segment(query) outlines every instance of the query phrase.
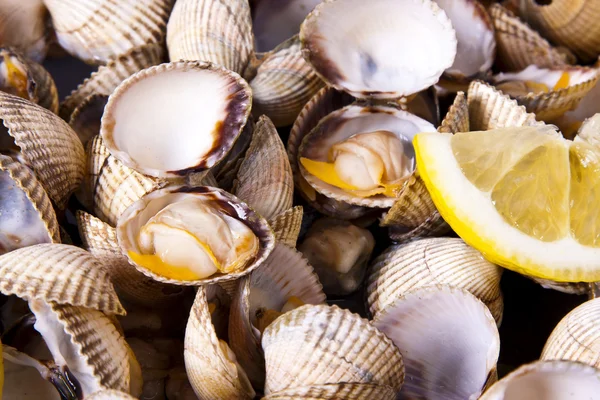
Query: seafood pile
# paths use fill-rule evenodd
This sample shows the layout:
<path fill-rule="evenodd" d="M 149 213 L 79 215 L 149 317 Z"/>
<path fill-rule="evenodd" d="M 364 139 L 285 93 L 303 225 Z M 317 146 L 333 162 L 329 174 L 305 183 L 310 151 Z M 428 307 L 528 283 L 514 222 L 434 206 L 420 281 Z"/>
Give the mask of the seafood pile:
<path fill-rule="evenodd" d="M 1 0 L 0 5 L 0 239 L 0 399 L 74 400 L 315 399 L 541 400 L 600 399 L 600 99 L 600 29 L 594 22 L 600 15 L 600 0 L 519 0 Z M 537 358 L 508 370 L 501 363 L 501 325 L 505 317 L 503 276 L 517 273 L 555 291 L 590 297 L 560 319 Z M 62 100 L 46 60 L 93 66 L 94 72 Z"/>

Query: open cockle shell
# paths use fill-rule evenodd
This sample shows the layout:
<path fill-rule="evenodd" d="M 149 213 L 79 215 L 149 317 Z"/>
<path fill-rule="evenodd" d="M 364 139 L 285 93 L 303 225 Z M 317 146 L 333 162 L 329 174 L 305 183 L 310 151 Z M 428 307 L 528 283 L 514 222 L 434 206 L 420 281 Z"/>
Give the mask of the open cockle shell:
<path fill-rule="evenodd" d="M 120 247 L 139 271 L 160 282 L 191 286 L 234 280 L 248 274 L 262 263 L 274 248 L 275 240 L 267 221 L 234 196 L 220 189 L 205 186 L 197 187 L 186 187 L 174 186 L 149 193 L 134 203 L 121 215 L 117 224 L 117 236 Z M 158 254 L 151 254 L 141 248 L 140 235 L 144 229 L 165 229 L 160 226 L 179 231 L 187 235 L 177 236 L 178 240 L 186 239 L 185 245 L 180 243 L 181 252 L 162 253 L 163 244 L 169 248 L 168 242 L 163 242 L 169 235 L 164 235 L 159 231 L 152 231 L 151 242 L 153 248 L 165 257 L 176 257 L 179 267 L 174 267 Z M 199 210 L 195 215 L 186 214 L 186 220 L 179 220 L 178 210 L 189 210 L 190 205 Z M 203 248 L 203 261 L 212 260 L 210 266 L 204 262 L 200 265 L 188 265 L 200 255 L 199 248 Z M 227 259 L 230 264 L 219 266 L 225 258 L 221 253 L 226 252 L 228 258 L 235 245 L 234 260 Z M 227 232 L 233 236 L 233 242 L 224 242 Z M 215 272 L 202 277 L 212 266 Z M 211 236 L 202 230 L 215 229 Z M 156 271 L 170 274 L 172 278 L 162 275 Z M 210 246 L 219 244 L 218 251 Z M 202 242 L 217 234 L 207 243 Z M 189 242 L 188 236 L 196 241 Z"/>
<path fill-rule="evenodd" d="M 53 25 L 59 44 L 72 55 L 92 64 L 104 64 L 131 49 L 150 43 L 160 43 L 164 41 L 167 21 L 173 5 L 173 0 L 129 0 L 113 1 L 91 0 L 44 0 L 52 18 Z"/>
<path fill-rule="evenodd" d="M 306 305 L 289 312 L 278 318 L 265 330 L 262 339 L 262 346 L 265 354 L 266 370 L 265 395 L 290 388 L 326 384 L 347 383 L 369 383 L 391 387 L 397 394 L 404 380 L 404 365 L 399 351 L 388 338 L 368 322 L 357 315 L 336 306 L 316 305 Z"/>
<path fill-rule="evenodd" d="M 578 361 L 600 369 L 600 299 L 596 298 L 582 304 L 573 310 L 562 319 L 552 332 L 542 352 L 541 360 L 565 360 Z"/>
<path fill-rule="evenodd" d="M 503 312 L 503 298 L 500 288 L 501 268 L 485 260 L 479 252 L 465 244 L 460 238 L 428 238 L 418 240 L 401 245 L 392 246 L 375 259 L 369 271 L 367 287 L 369 309 L 372 315 L 376 317 L 397 299 L 418 288 L 443 284 L 467 290 L 477 297 L 488 306 L 496 321 L 500 323 Z"/>
<path fill-rule="evenodd" d="M 112 285 L 107 268 L 89 252 L 74 246 L 59 244 L 41 244 L 15 250 L 0 257 L 0 292 L 6 295 L 14 294 L 26 300 L 39 299 L 44 301 L 85 307 L 102 311 L 108 314 L 117 314 L 124 315 L 125 311 L 120 303 Z"/>
<path fill-rule="evenodd" d="M 7 146 L 13 150 L 15 144 L 20 149 L 19 156 L 26 165 L 31 168 L 53 202 L 60 208 L 64 208 L 70 195 L 79 185 L 83 177 L 85 162 L 85 156 L 83 146 L 75 133 L 68 124 L 50 111 L 29 101 L 0 91 L 0 117 L 9 134 L 13 139 L 9 138 L 6 133 L 0 133 L 3 137 L 2 143 L 5 145 L 14 140 L 14 144 Z"/>
<path fill-rule="evenodd" d="M 220 340 L 214 324 L 222 321 L 211 320 L 211 311 L 210 302 L 224 303 L 221 298 L 227 295 L 216 285 L 199 287 L 190 315 L 186 329 L 184 354 L 186 370 L 191 384 L 197 396 L 202 400 L 223 399 L 254 399 L 255 393 L 246 375 L 237 362 L 234 354 L 224 341 Z"/>
<path fill-rule="evenodd" d="M 479 400 L 560 400 L 583 399 L 596 399 L 600 390 L 600 371 L 584 364 L 570 361 L 539 361 L 522 366 L 493 385 L 481 396 Z"/>
<path fill-rule="evenodd" d="M 496 380 L 496 368 L 500 347 L 500 339 L 496 324 L 487 307 L 468 291 L 445 286 L 423 288 L 412 291 L 387 306 L 373 321 L 374 325 L 388 336 L 401 351 L 406 369 L 406 379 L 398 398 L 402 399 L 425 398 L 433 400 L 463 399 L 476 398 L 481 394 L 488 382 Z"/>
<path fill-rule="evenodd" d="M 298 152 L 299 160 L 305 159 L 327 163 L 331 147 L 357 134 L 378 131 L 386 131 L 390 133 L 401 142 L 403 147 L 401 156 L 407 159 L 408 175 L 401 179 L 407 179 L 414 170 L 414 150 L 411 145 L 413 136 L 420 132 L 435 131 L 435 127 L 428 122 L 412 114 L 392 107 L 380 106 L 367 106 L 351 105 L 339 110 L 334 111 L 321 120 L 315 128 L 308 134 L 304 138 Z M 303 178 L 317 191 L 330 198 L 357 206 L 375 208 L 387 208 L 392 206 L 397 199 L 394 197 L 390 197 L 380 194 L 368 197 L 360 197 L 340 188 L 327 183 L 312 174 L 300 163 L 299 168 Z M 397 195 L 401 194 L 404 187 L 402 187 Z"/>
<path fill-rule="evenodd" d="M 388 386 L 362 383 L 342 383 L 338 384 L 327 384 L 302 387 L 295 387 L 272 393 L 262 398 L 262 400 L 294 400 L 298 399 L 307 400 L 336 400 L 340 399 L 349 400 L 369 400 L 373 399 L 382 400 L 394 400 L 396 397 L 396 391 L 392 388 Z"/>
<path fill-rule="evenodd" d="M 278 46 L 272 53 L 265 56 L 256 72 L 256 76 L 250 82 L 254 97 L 253 111 L 254 115 L 265 114 L 271 118 L 276 126 L 286 126 L 292 124 L 304 106 L 324 85 L 322 81 L 316 74 L 313 69 L 303 58 L 298 37 L 296 36 Z"/>
<path fill-rule="evenodd" d="M 455 29 L 457 42 L 457 49 L 453 64 L 444 73 L 445 78 L 455 81 L 467 83 L 469 78 L 486 74 L 491 68 L 495 58 L 496 44 L 493 24 L 484 6 L 476 0 L 434 0 L 447 15 Z"/>
<path fill-rule="evenodd" d="M 108 267 L 111 279 L 119 296 L 130 303 L 153 307 L 167 307 L 182 296 L 185 291 L 183 287 L 161 283 L 139 272 L 134 266 L 130 264 L 126 256 L 122 253 L 117 240 L 116 229 L 89 214 L 79 210 L 76 215 L 78 228 L 84 247 Z"/>
<path fill-rule="evenodd" d="M 233 192 L 237 197 L 245 202 L 261 215 L 269 220 L 273 218 L 292 207 L 293 197 L 293 178 L 289 160 L 286 153 L 284 145 L 275 127 L 269 118 L 265 116 L 261 116 L 256 125 L 250 146 L 238 171 L 237 180 Z"/>
<path fill-rule="evenodd" d="M 156 43 L 151 43 L 143 46 L 134 48 L 112 60 L 105 65 L 99 67 L 90 77 L 86 79 L 74 90 L 65 99 L 61 104 L 59 115 L 66 120 L 70 120 L 72 113 L 88 98 L 93 95 L 100 95 L 108 97 L 118 86 L 121 82 L 138 71 L 160 63 L 164 56 L 164 49 L 162 44 Z"/>
<path fill-rule="evenodd" d="M 41 300 L 34 299 L 29 301 L 29 306 L 36 318 L 35 329 L 41 334 L 57 365 L 63 368 L 68 368 L 68 373 L 76 378 L 78 389 L 86 396 L 103 388 L 108 388 L 129 391 L 130 381 L 129 356 L 128 349 L 124 338 L 117 330 L 109 318 L 100 311 L 65 305 L 59 305 L 52 302 L 48 304 Z"/>
<path fill-rule="evenodd" d="M 550 120 L 559 117 L 567 111 L 575 109 L 579 103 L 590 91 L 598 81 L 599 75 L 597 69 L 574 66 L 556 67 L 545 69 L 532 65 L 517 73 L 501 73 L 495 76 L 496 87 L 517 100 L 521 104 L 525 106 L 528 111 L 535 114 L 539 120 Z M 543 85 L 539 89 L 529 88 L 530 82 L 536 86 Z M 563 81 L 566 76 L 566 82 Z"/>
<path fill-rule="evenodd" d="M 49 32 L 48 31 L 47 21 L 48 17 L 46 8 L 43 0 L 3 0 L 0 5 L 0 44 L 17 48 L 21 51 L 29 58 L 37 62 L 41 62 L 45 57 L 47 49 Z"/>
<path fill-rule="evenodd" d="M 102 120 L 101 135 L 111 153 L 126 165 L 142 173 L 157 177 L 175 177 L 210 168 L 222 160 L 233 146 L 247 121 L 250 111 L 252 96 L 249 86 L 238 74 L 207 62 L 182 61 L 158 65 L 138 72 L 120 84 L 109 98 Z"/>
<path fill-rule="evenodd" d="M 357 97 L 396 98 L 416 93 L 436 83 L 442 74 L 454 61 L 457 49 L 456 35 L 451 23 L 444 12 L 431 0 L 374 0 L 367 2 L 360 0 L 326 0 L 318 5 L 308 16 L 301 26 L 300 37 L 306 58 L 323 80 L 338 90 L 343 90 Z"/>
<path fill-rule="evenodd" d="M 490 5 L 489 12 L 495 29 L 498 55 L 497 59 L 505 71 L 520 71 L 531 65 L 536 65 L 541 68 L 560 66 L 575 63 L 575 58 L 568 50 L 555 48 L 537 32 L 516 16 L 509 10 L 497 3 Z"/>
<path fill-rule="evenodd" d="M 600 4 L 594 0 L 555 0 L 551 1 L 523 0 L 519 2 L 519 15 L 532 25 L 545 37 L 557 44 L 567 47 L 584 62 L 590 62 L 595 60 L 600 52 L 600 26 L 594 23 L 600 16 Z"/>
<path fill-rule="evenodd" d="M 167 45 L 171 61 L 184 60 L 198 60 L 212 62 L 242 75 L 254 52 L 250 7 L 247 0 L 178 0 L 174 7 L 167 26 Z"/>
<path fill-rule="evenodd" d="M 145 195 L 163 186 L 164 182 L 146 176 L 124 165 L 109 152 L 100 136 L 95 136 L 87 145 L 87 163 L 85 180 L 79 197 L 81 202 L 94 212 L 99 218 L 114 226 L 122 213 L 133 203 Z"/>
<path fill-rule="evenodd" d="M 268 311 L 285 312 L 284 308 L 292 296 L 298 304 L 323 304 L 326 298 L 318 278 L 313 269 L 300 252 L 283 244 L 277 244 L 274 250 L 261 266 L 248 276 L 241 279 L 238 290 L 232 302 L 229 324 L 229 343 L 236 356 L 238 361 L 247 374 L 254 387 L 259 391 L 264 386 L 265 374 L 264 358 L 261 346 L 261 334 L 262 322 L 259 323 L 259 315 Z"/>
<path fill-rule="evenodd" d="M 41 243 L 60 243 L 60 233 L 56 215 L 49 198 L 31 170 L 27 167 L 9 157 L 0 155 L 0 216 L 0 253 L 5 253 L 15 249 Z"/>
<path fill-rule="evenodd" d="M 285 244 L 293 248 L 295 248 L 302 224 L 303 214 L 303 206 L 296 206 L 278 215 L 269 221 L 269 223 L 274 234 L 276 242 Z"/>

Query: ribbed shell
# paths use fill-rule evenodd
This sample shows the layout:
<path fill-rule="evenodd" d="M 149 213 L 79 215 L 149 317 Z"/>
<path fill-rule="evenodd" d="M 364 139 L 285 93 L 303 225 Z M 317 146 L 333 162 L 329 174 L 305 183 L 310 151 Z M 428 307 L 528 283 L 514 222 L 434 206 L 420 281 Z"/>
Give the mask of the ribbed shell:
<path fill-rule="evenodd" d="M 248 1 L 244 0 L 178 0 L 171 15 L 167 28 L 167 45 L 171 61 L 188 60 L 210 61 L 242 75 L 252 56 L 254 51 L 251 15 Z"/>
<path fill-rule="evenodd" d="M 496 89 L 492 86 L 480 81 L 475 81 L 470 84 L 467 96 L 470 125 L 470 130 L 475 131 L 488 130 L 505 127 L 525 126 L 542 125 L 543 123 L 536 120 L 535 115 L 527 112 L 524 106 L 518 105 L 517 101 L 512 99 Z"/>
<path fill-rule="evenodd" d="M 540 67 L 547 67 L 567 65 L 575 63 L 575 57 L 565 49 L 559 50 L 554 47 L 536 31 L 516 16 L 510 11 L 499 4 L 495 3 L 489 8 L 489 12 L 495 27 L 498 57 L 498 61 L 503 66 L 503 70 L 508 71 L 519 71 L 530 65 L 534 64 Z"/>
<path fill-rule="evenodd" d="M 83 177 L 85 165 L 85 156 L 83 146 L 75 133 L 68 124 L 50 111 L 40 106 L 15 96 L 0 91 L 0 118 L 19 147 L 26 164 L 31 168 L 51 199 L 60 208 L 64 208 L 70 195 L 79 185 Z"/>
<path fill-rule="evenodd" d="M 503 298 L 500 288 L 501 268 L 485 260 L 481 254 L 458 238 L 427 238 L 400 245 L 392 246 L 373 261 L 367 281 L 367 289 L 369 310 L 374 317 L 395 301 L 409 292 L 418 288 L 442 284 L 464 289 L 469 291 L 487 305 L 496 321 L 500 323 L 503 313 Z"/>
<path fill-rule="evenodd" d="M 458 132 L 466 132 L 470 131 L 469 109 L 467 100 L 464 92 L 458 92 L 452 104 L 449 108 L 447 113 L 438 128 L 438 132 L 450 133 L 454 134 Z"/>
<path fill-rule="evenodd" d="M 60 231 L 55 212 L 50 200 L 44 189 L 28 167 L 26 167 L 18 162 L 7 156 L 0 155 L 0 170 L 7 172 L 16 184 L 26 195 L 44 223 L 50 241 L 57 243 L 61 243 Z"/>
<path fill-rule="evenodd" d="M 531 277 L 527 277 L 531 279 L 542 286 L 543 288 L 555 290 L 565 293 L 572 294 L 583 295 L 588 293 L 590 287 L 590 283 L 580 282 L 557 282 L 549 280 L 538 278 Z"/>
<path fill-rule="evenodd" d="M 285 244 L 295 249 L 302 224 L 303 214 L 303 206 L 296 206 L 288 210 L 287 210 L 273 218 L 269 222 L 272 230 L 273 230 L 276 242 Z"/>
<path fill-rule="evenodd" d="M 54 80 L 48 71 L 41 65 L 29 60 L 27 62 L 27 66 L 31 71 L 33 80 L 36 84 L 37 104 L 57 114 L 59 103 L 58 92 Z"/>
<path fill-rule="evenodd" d="M 263 114 L 269 116 L 277 127 L 291 125 L 307 102 L 324 86 L 324 82 L 318 77 L 312 68 L 305 60 L 302 55 L 299 38 L 295 36 L 278 47 L 263 59 L 258 69 L 255 77 L 251 80 L 250 85 L 253 91 L 253 113 L 257 116 Z"/>
<path fill-rule="evenodd" d="M 600 52 L 600 27 L 596 22 L 600 16 L 600 3 L 595 0 L 554 0 L 542 6 L 536 0 L 525 0 L 520 3 L 521 15 L 551 41 L 567 47 L 584 62 L 594 62 Z"/>
<path fill-rule="evenodd" d="M 419 227 L 433 215 L 437 212 L 437 210 L 422 179 L 416 173 L 409 177 L 399 197 L 394 203 L 381 220 L 381 226 L 399 225 L 413 229 Z"/>
<path fill-rule="evenodd" d="M 366 320 L 351 312 L 334 306 L 318 305 L 306 305 L 286 313 L 277 319 L 264 331 L 262 345 L 265 354 L 266 370 L 265 394 L 300 386 L 308 386 L 332 383 L 368 383 L 391 386 L 396 393 L 400 388 L 404 380 L 404 367 L 400 353 L 390 340 Z"/>
<path fill-rule="evenodd" d="M 162 43 L 165 38 L 167 21 L 173 5 L 173 0 L 44 0 L 47 7 L 52 17 L 52 21 L 58 41 L 63 48 L 73 55 L 89 63 L 98 64 L 104 64 L 133 48 L 152 43 Z"/>
<path fill-rule="evenodd" d="M 146 194 L 162 186 L 162 182 L 143 175 L 124 165 L 109 152 L 100 136 L 97 136 L 89 142 L 88 151 L 88 162 L 84 185 L 85 199 L 90 202 L 89 206 L 100 219 L 114 226 L 117 222 L 118 218 L 126 208 Z"/>
<path fill-rule="evenodd" d="M 77 108 L 73 112 L 68 120 L 69 124 L 77 134 L 80 140 L 86 149 L 87 151 L 89 148 L 88 143 L 100 133 L 101 123 L 101 118 L 104 111 L 104 108 L 108 100 L 108 96 L 99 94 L 95 95 L 91 95 L 81 102 Z"/>
<path fill-rule="evenodd" d="M 401 226 L 390 226 L 388 229 L 388 235 L 390 239 L 397 243 L 403 243 L 419 237 L 429 237 L 442 236 L 448 233 L 450 229 L 449 225 L 445 221 L 438 212 L 436 212 L 419 226 L 411 230 L 407 230 Z"/>
<path fill-rule="evenodd" d="M 293 400 L 297 399 L 310 400 L 336 400 L 340 399 L 349 400 L 370 400 L 374 399 L 381 400 L 394 400 L 396 397 L 396 392 L 392 387 L 373 384 L 357 383 L 342 383 L 338 384 L 330 384 L 301 387 L 296 387 L 282 390 L 263 397 L 262 400 Z"/>
<path fill-rule="evenodd" d="M 59 115 L 64 119 L 69 121 L 73 112 L 77 108 L 89 97 L 93 95 L 100 95 L 109 96 L 123 80 L 137 72 L 148 67 L 159 64 L 163 59 L 165 51 L 163 45 L 158 43 L 151 43 L 143 46 L 134 48 L 112 60 L 105 65 L 100 67 L 86 79 L 75 89 L 65 99 L 61 104 Z"/>
<path fill-rule="evenodd" d="M 265 372 L 264 357 L 261 345 L 261 338 L 252 323 L 252 313 L 258 305 L 252 304 L 252 291 L 256 290 L 269 295 L 268 299 L 261 299 L 269 304 L 260 304 L 260 306 L 278 311 L 291 296 L 295 296 L 305 304 L 323 304 L 326 298 L 319 280 L 312 267 L 300 252 L 283 244 L 277 244 L 273 251 L 261 267 L 240 281 L 239 288 L 232 302 L 229 323 L 229 342 L 231 347 L 255 388 L 259 389 L 264 386 Z"/>
<path fill-rule="evenodd" d="M 86 397 L 86 400 L 134 400 L 136 399 L 127 393 L 115 390 L 102 390 L 95 393 L 91 395 Z"/>
<path fill-rule="evenodd" d="M 129 354 L 125 339 L 117 330 L 109 318 L 100 311 L 79 307 L 50 303 L 52 310 L 56 315 L 63 326 L 66 333 L 70 335 L 72 341 L 79 349 L 81 355 L 92 368 L 99 384 L 107 388 L 129 391 L 130 381 Z"/>
<path fill-rule="evenodd" d="M 85 307 L 102 311 L 109 314 L 117 314 L 124 315 L 125 311 L 118 299 L 111 282 L 107 267 L 87 251 L 71 245 L 55 244 L 40 244 L 12 251 L 0 257 L 0 291 L 7 296 L 13 294 L 26 300 L 35 299 L 40 299 L 44 301 Z"/>
<path fill-rule="evenodd" d="M 230 362 L 226 357 L 221 348 L 211 320 L 207 298 L 206 289 L 201 286 L 198 290 L 190 315 L 186 329 L 184 355 L 186 370 L 190 382 L 197 396 L 201 399 L 211 400 L 216 399 L 249 399 L 253 398 L 244 388 L 237 375 L 237 371 L 233 372 L 230 366 Z"/>
<path fill-rule="evenodd" d="M 256 125 L 250 146 L 238 171 L 237 183 L 234 187 L 234 194 L 267 219 L 273 218 L 292 207 L 293 197 L 293 178 L 289 160 L 286 153 L 284 145 L 275 127 L 269 118 L 265 116 L 261 116 Z"/>
<path fill-rule="evenodd" d="M 104 263 L 108 267 L 111 279 L 119 296 L 131 303 L 154 307 L 163 306 L 168 306 L 172 300 L 178 299 L 185 289 L 177 286 L 164 284 L 156 281 L 137 271 L 122 253 L 117 241 L 116 232 L 114 228 L 95 217 L 82 211 L 78 211 L 76 215 L 78 228 L 84 247 Z"/>
<path fill-rule="evenodd" d="M 597 298 L 586 302 L 577 307 L 564 317 L 555 328 L 548 339 L 541 355 L 541 360 L 565 360 L 578 361 L 600 369 L 600 299 Z"/>

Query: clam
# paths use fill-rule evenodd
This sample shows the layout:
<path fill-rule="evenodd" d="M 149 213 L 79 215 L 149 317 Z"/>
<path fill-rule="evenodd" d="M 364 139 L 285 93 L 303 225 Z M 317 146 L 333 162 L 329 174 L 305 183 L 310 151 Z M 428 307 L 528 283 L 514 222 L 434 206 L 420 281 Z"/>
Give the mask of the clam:
<path fill-rule="evenodd" d="M 452 82 L 467 84 L 470 79 L 485 76 L 490 70 L 495 59 L 496 43 L 493 24 L 484 6 L 475 0 L 434 0 L 447 15 L 456 31 L 457 47 L 456 56 L 452 65 L 444 72 L 444 78 Z"/>
<path fill-rule="evenodd" d="M 39 182 L 29 168 L 7 156 L 0 155 L 0 216 L 0 255 L 16 249 L 36 244 L 53 242 L 60 243 L 60 235 L 59 228 L 55 213 L 50 200 Z"/>
<path fill-rule="evenodd" d="M 303 216 L 303 206 L 296 206 L 280 214 L 271 220 L 269 222 L 277 242 L 285 244 L 293 248 L 295 248 L 302 224 Z"/>
<path fill-rule="evenodd" d="M 307 232 L 303 241 L 298 248 L 314 268 L 323 286 L 325 292 L 329 295 L 346 295 L 355 291 L 361 284 L 365 275 L 366 267 L 375 245 L 375 240 L 370 232 L 347 221 L 325 218 L 316 221 Z"/>
<path fill-rule="evenodd" d="M 255 392 L 246 374 L 238 362 L 234 353 L 226 342 L 227 322 L 227 310 L 229 306 L 229 299 L 226 293 L 217 285 L 199 286 L 194 304 L 191 311 L 185 334 L 185 347 L 184 354 L 186 370 L 191 384 L 198 398 L 210 400 L 215 399 L 254 399 Z"/>
<path fill-rule="evenodd" d="M 97 0 L 87 0 L 83 2 L 76 0 L 43 0 L 52 18 L 52 22 L 59 44 L 72 55 L 92 64 L 104 64 L 133 48 L 152 43 L 162 43 L 165 39 L 166 23 L 173 5 L 173 0 L 129 0 L 116 2 Z"/>
<path fill-rule="evenodd" d="M 452 66 L 457 52 L 457 41 L 456 34 L 449 19 L 436 3 L 429 0 L 410 1 L 378 0 L 367 2 L 359 0 L 336 0 L 319 3 L 302 24 L 300 34 L 305 57 L 325 82 L 337 89 L 345 91 L 356 97 L 383 98 L 393 99 L 414 94 L 436 83 L 444 71 Z"/>
<path fill-rule="evenodd" d="M 489 12 L 495 28 L 498 55 L 497 61 L 505 71 L 520 71 L 531 65 L 536 65 L 541 68 L 557 67 L 575 63 L 575 56 L 565 48 L 555 48 L 536 31 L 506 8 L 497 3 L 490 5 Z"/>
<path fill-rule="evenodd" d="M 557 0 L 549 1 L 524 0 L 519 3 L 519 15 L 528 22 L 550 41 L 566 47 L 584 62 L 594 61 L 600 53 L 600 28 L 590 22 L 595 20 L 600 14 L 600 8 L 595 0 L 582 0 L 574 2 L 570 0 Z"/>
<path fill-rule="evenodd" d="M 521 104 L 525 106 L 529 112 L 535 113 L 539 120 L 551 120 L 559 117 L 568 111 L 576 108 L 579 103 L 592 89 L 598 80 L 598 71 L 594 69 L 574 66 L 546 68 L 542 68 L 532 65 L 517 73 L 501 73 L 495 76 L 496 87 L 517 100 Z"/>
<path fill-rule="evenodd" d="M 399 298 L 416 289 L 441 284 L 467 290 L 481 300 L 490 310 L 499 325 L 503 314 L 503 298 L 500 288 L 500 279 L 502 275 L 502 269 L 484 259 L 481 253 L 470 247 L 459 238 L 426 238 L 400 245 L 392 246 L 375 259 L 369 270 L 367 291 L 369 309 L 372 315 L 376 317 Z"/>
<path fill-rule="evenodd" d="M 274 243 L 273 234 L 267 222 L 244 203 L 229 193 L 213 187 L 186 187 L 173 186 L 149 193 L 131 205 L 119 218 L 117 225 L 117 237 L 121 248 L 138 270 L 148 276 L 161 282 L 183 285 L 195 285 L 228 281 L 248 274 L 262 263 L 273 249 Z"/>
<path fill-rule="evenodd" d="M 299 399 L 314 400 L 333 400 L 337 399 L 352 400 L 367 400 L 371 399 L 386 400 L 392 400 L 396 398 L 396 393 L 392 387 L 374 384 L 356 383 L 341 383 L 339 384 L 328 384 L 300 387 L 296 387 L 279 391 L 263 397 L 263 400 L 295 400 Z"/>
<path fill-rule="evenodd" d="M 245 125 L 250 112 L 251 91 L 247 83 L 237 74 L 209 63 L 189 61 L 181 61 L 150 67 L 135 74 L 121 83 L 109 98 L 101 123 L 101 135 L 109 152 L 127 166 L 147 175 L 158 177 L 175 177 L 210 168 L 222 160 L 233 146 Z"/>
<path fill-rule="evenodd" d="M 597 298 L 586 302 L 577 307 L 564 317 L 555 328 L 548 339 L 541 355 L 541 360 L 568 360 L 581 362 L 600 369 L 600 299 Z"/>
<path fill-rule="evenodd" d="M 86 398 L 86 400 L 134 400 L 136 399 L 127 393 L 121 391 L 113 390 L 102 390 L 94 393 Z"/>
<path fill-rule="evenodd" d="M 320 304 L 325 302 L 325 296 L 318 278 L 311 266 L 299 252 L 283 244 L 277 244 L 274 250 L 260 268 L 240 280 L 238 290 L 233 298 L 229 322 L 229 343 L 237 358 L 255 388 L 260 391 L 264 385 L 265 374 L 264 358 L 261 346 L 261 335 L 271 322 L 281 315 L 305 304 Z"/>
<path fill-rule="evenodd" d="M 600 86 L 596 83 L 578 104 L 575 108 L 566 112 L 559 118 L 551 122 L 555 123 L 558 126 L 563 134 L 567 138 L 573 138 L 582 126 L 583 122 L 591 118 L 600 111 L 600 107 L 598 106 L 600 98 Z"/>
<path fill-rule="evenodd" d="M 485 305 L 474 296 L 467 291 L 446 286 L 438 286 L 417 289 L 406 294 L 387 306 L 373 320 L 374 325 L 388 336 L 401 351 L 406 369 L 406 379 L 398 398 L 402 399 L 425 398 L 435 400 L 478 398 L 488 385 L 496 380 L 496 364 L 498 360 L 500 345 L 499 334 L 494 319 Z"/>
<path fill-rule="evenodd" d="M 496 383 L 479 398 L 483 400 L 559 400 L 582 399 L 596 399 L 600 390 L 600 371 L 587 365 L 569 361 L 540 361 L 522 366 Z"/>
<path fill-rule="evenodd" d="M 48 45 L 49 30 L 47 24 L 48 14 L 43 0 L 4 0 L 0 5 L 0 44 L 4 46 L 10 46 L 19 49 L 28 57 L 37 62 L 41 62 L 45 57 Z"/>
<path fill-rule="evenodd" d="M 343 310 L 335 306 L 317 305 L 306 305 L 286 313 L 275 320 L 263 333 L 262 342 L 266 364 L 266 373 L 265 394 L 269 395 L 284 390 L 310 386 L 342 383 L 371 384 L 389 387 L 395 393 L 399 392 L 404 380 L 404 365 L 399 351 L 388 338 L 367 321 L 347 310 Z"/>

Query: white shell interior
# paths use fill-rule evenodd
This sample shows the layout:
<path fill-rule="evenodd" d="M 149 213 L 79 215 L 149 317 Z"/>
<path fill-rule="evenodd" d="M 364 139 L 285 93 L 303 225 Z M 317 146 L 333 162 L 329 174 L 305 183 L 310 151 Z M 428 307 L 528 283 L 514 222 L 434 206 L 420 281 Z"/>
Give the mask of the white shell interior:
<path fill-rule="evenodd" d="M 573 363 L 568 362 L 544 362 L 524 367 L 495 384 L 481 399 L 493 400 L 600 400 L 600 373 L 593 368 L 581 364 Z"/>
<path fill-rule="evenodd" d="M 499 334 L 494 320 L 486 306 L 467 291 L 445 287 L 431 287 L 413 291 L 389 306 L 372 322 L 393 341 L 402 353 L 406 370 L 405 382 L 399 395 L 399 399 L 425 398 L 431 400 L 464 400 L 478 395 L 484 386 L 490 372 L 495 367 L 499 354 Z"/>
<path fill-rule="evenodd" d="M 302 147 L 300 156 L 317 161 L 328 161 L 328 152 L 333 145 L 346 139 L 355 134 L 382 130 L 391 132 L 401 139 L 404 147 L 404 153 L 413 163 L 414 169 L 414 149 L 412 145 L 413 136 L 421 132 L 436 132 L 435 127 L 427 121 L 407 112 L 388 107 L 373 107 L 367 108 L 352 105 L 333 112 L 323 119 L 320 123 L 335 119 L 345 120 L 336 129 L 328 132 L 325 138 L 321 137 L 316 145 Z M 365 199 L 356 199 L 344 190 L 328 184 L 310 174 L 301 166 L 302 174 L 309 183 L 316 190 L 326 195 L 333 193 L 339 198 L 352 204 L 363 205 L 364 200 L 368 201 L 374 207 L 391 207 L 396 199 L 378 195 Z M 314 135 L 314 129 L 304 140 Z"/>
<path fill-rule="evenodd" d="M 31 202 L 25 193 L 15 182 L 7 171 L 0 171 L 0 254 L 20 248 L 41 243 L 50 243 L 52 240 L 40 215 Z"/>
<path fill-rule="evenodd" d="M 177 171 L 195 167 L 207 158 L 215 146 L 219 146 L 219 136 L 228 113 L 229 97 L 235 82 L 225 74 L 204 69 L 193 69 L 186 71 L 171 70 L 148 76 L 133 83 L 118 96 L 110 100 L 106 110 L 111 108 L 112 112 L 108 121 L 106 111 L 102 123 L 102 135 L 111 153 L 131 167 L 154 176 L 163 176 L 163 171 Z M 212 165 L 219 160 L 209 160 L 207 167 Z"/>
<path fill-rule="evenodd" d="M 495 81 L 499 83 L 507 81 L 532 81 L 545 84 L 551 90 L 557 83 L 564 72 L 569 72 L 569 82 L 568 86 L 573 86 L 587 81 L 595 77 L 599 73 L 593 69 L 577 69 L 567 67 L 563 69 L 550 69 L 540 68 L 535 65 L 531 65 L 521 71 L 514 73 L 501 73 L 495 76 Z"/>
<path fill-rule="evenodd" d="M 438 5 L 444 10 L 451 21 L 456 32 L 457 40 L 457 53 L 453 65 L 446 71 L 450 73 L 457 73 L 468 77 L 489 70 L 494 62 L 494 58 L 496 45 L 494 32 L 491 26 L 491 21 L 484 19 L 485 9 L 475 0 L 435 0 Z"/>
<path fill-rule="evenodd" d="M 380 96 L 375 93 L 366 94 L 373 97 L 397 97 L 415 93 L 436 83 L 444 70 L 453 64 L 457 49 L 456 35 L 445 13 L 434 3 L 429 0 L 346 0 L 322 3 L 303 25 L 301 36 L 314 47 L 319 49 L 315 57 L 325 59 L 337 69 L 340 75 L 338 81 L 332 83 L 358 97 L 364 97 L 366 92 L 388 92 L 384 95 Z M 327 68 L 327 64 L 320 67 L 313 62 L 318 72 L 327 75 L 321 68 Z"/>
<path fill-rule="evenodd" d="M 253 25 L 255 40 L 256 51 L 261 52 L 269 51 L 273 49 L 281 43 L 299 32 L 300 26 L 304 19 L 314 7 L 323 0 L 255 0 L 250 2 L 253 4 Z"/>

